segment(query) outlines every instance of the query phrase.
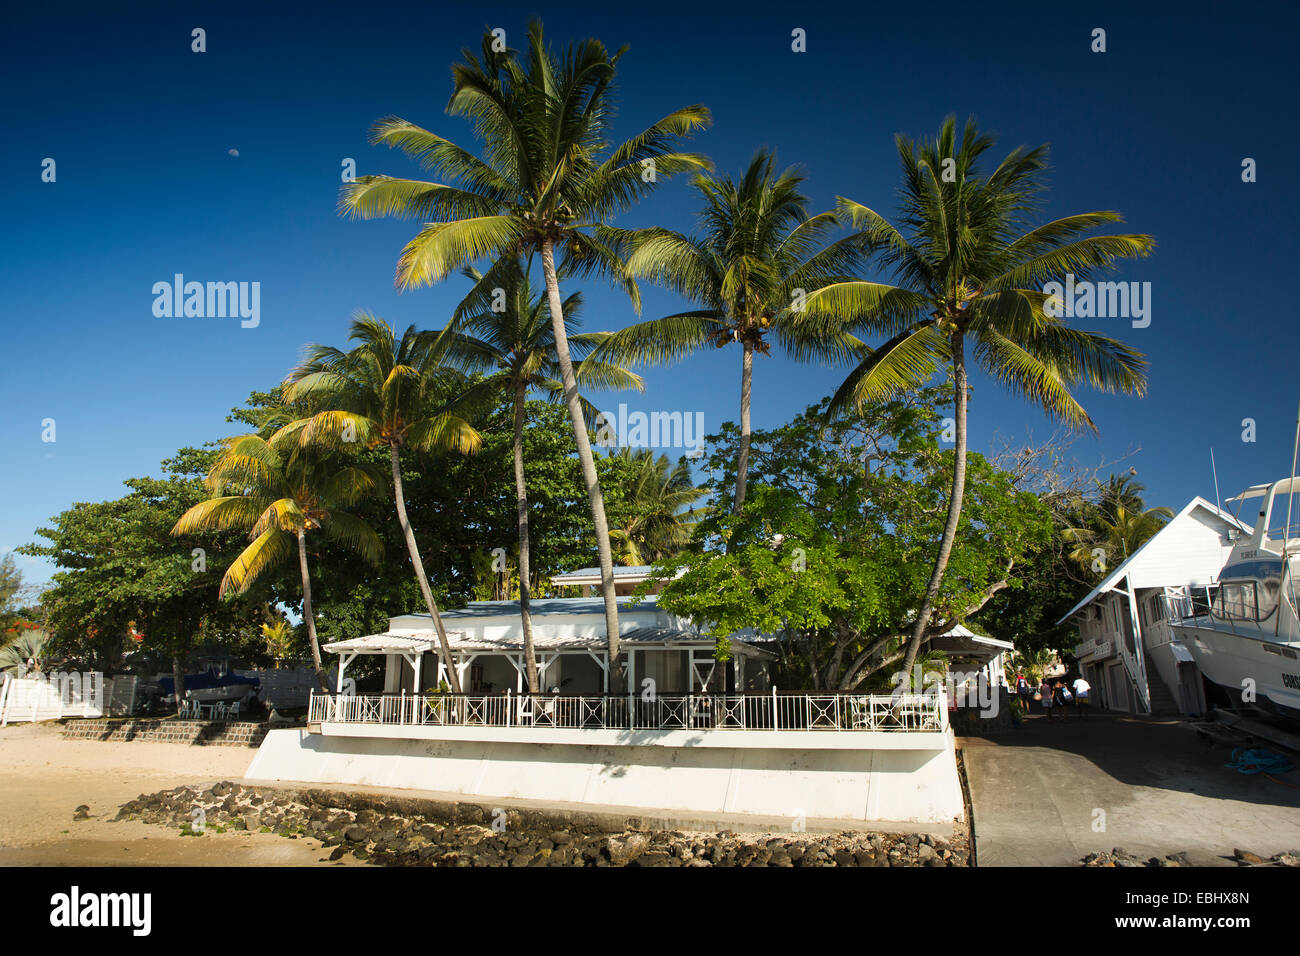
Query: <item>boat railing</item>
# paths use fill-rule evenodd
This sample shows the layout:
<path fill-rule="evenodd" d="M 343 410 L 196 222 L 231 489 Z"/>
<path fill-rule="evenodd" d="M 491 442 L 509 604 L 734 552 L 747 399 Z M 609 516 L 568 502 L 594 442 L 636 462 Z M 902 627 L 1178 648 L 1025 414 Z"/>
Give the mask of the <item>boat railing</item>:
<path fill-rule="evenodd" d="M 686 694 L 571 696 L 520 693 L 494 694 L 323 694 L 311 693 L 308 723 L 323 723 L 624 730 L 848 731 L 942 731 L 948 728 L 948 709 L 944 693 L 882 695 L 832 693 Z"/>

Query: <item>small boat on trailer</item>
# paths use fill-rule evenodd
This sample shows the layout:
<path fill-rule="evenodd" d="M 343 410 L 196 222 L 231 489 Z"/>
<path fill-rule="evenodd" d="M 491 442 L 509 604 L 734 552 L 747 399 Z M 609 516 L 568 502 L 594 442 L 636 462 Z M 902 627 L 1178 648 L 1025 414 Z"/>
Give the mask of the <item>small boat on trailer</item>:
<path fill-rule="evenodd" d="M 1238 503 L 1244 522 L 1253 503 L 1259 512 L 1251 535 L 1238 540 L 1211 590 L 1209 602 L 1189 602 L 1170 625 L 1207 680 L 1226 691 L 1233 707 L 1255 706 L 1291 720 L 1300 720 L 1300 619 L 1296 577 L 1300 567 L 1300 479 L 1290 478 L 1252 487 L 1225 503 Z"/>

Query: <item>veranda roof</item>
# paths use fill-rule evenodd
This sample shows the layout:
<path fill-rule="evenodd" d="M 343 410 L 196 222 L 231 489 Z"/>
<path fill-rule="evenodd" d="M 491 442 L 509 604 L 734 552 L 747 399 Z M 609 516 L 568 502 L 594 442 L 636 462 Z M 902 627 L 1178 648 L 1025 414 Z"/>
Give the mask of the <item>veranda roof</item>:
<path fill-rule="evenodd" d="M 324 650 L 331 653 L 342 654 L 346 653 L 381 654 L 399 653 L 404 654 L 432 652 L 436 645 L 436 635 L 430 631 L 427 637 L 420 635 L 402 635 L 386 633 L 357 637 L 323 645 Z M 453 637 L 449 634 L 449 640 Z"/>
<path fill-rule="evenodd" d="M 327 652 L 339 654 L 390 654 L 437 653 L 437 634 L 431 630 L 397 634 L 389 632 L 333 642 L 323 646 Z M 621 641 L 642 646 L 662 646 L 681 645 L 712 646 L 715 638 L 694 631 L 660 626 L 634 628 L 620 635 Z M 596 636 L 585 637 L 548 633 L 547 627 L 534 625 L 534 645 L 537 650 L 550 651 L 577 650 L 604 650 L 605 638 Z M 451 650 L 481 653 L 517 653 L 523 650 L 523 638 L 471 639 L 462 631 L 448 631 L 447 636 Z M 772 658 L 770 653 L 733 637 L 731 645 L 747 654 Z"/>

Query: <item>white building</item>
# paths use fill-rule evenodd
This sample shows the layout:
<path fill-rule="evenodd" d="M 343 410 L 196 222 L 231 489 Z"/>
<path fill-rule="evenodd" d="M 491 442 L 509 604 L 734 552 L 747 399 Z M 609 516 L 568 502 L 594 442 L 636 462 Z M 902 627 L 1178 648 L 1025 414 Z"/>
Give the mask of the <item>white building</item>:
<path fill-rule="evenodd" d="M 1206 705 L 1201 678 L 1190 652 L 1177 640 L 1169 625 L 1171 607 L 1209 603 L 1209 590 L 1231 553 L 1233 542 L 1251 529 L 1230 514 L 1198 496 L 1100 583 L 1057 623 L 1073 620 L 1079 630 L 1079 642 L 1073 649 L 1083 675 L 1093 687 L 1093 703 L 1111 710 L 1148 714 L 1203 715 Z"/>
<path fill-rule="evenodd" d="M 715 637 L 658 606 L 656 595 L 639 600 L 617 597 L 627 686 L 611 686 L 607 669 L 604 605 L 602 598 L 544 599 L 530 602 L 535 652 L 542 691 L 572 696 L 646 692 L 647 686 L 662 694 L 763 692 L 770 688 L 768 665 L 776 656 L 752 643 L 758 635 L 743 633 L 729 636 L 730 661 L 714 661 Z M 441 614 L 463 692 L 470 695 L 526 691 L 523 632 L 519 601 L 480 601 Z M 341 655 L 337 689 L 343 690 L 347 665 L 362 653 L 386 656 L 385 693 L 418 693 L 437 689 L 446 678 L 437 654 L 437 637 L 428 614 L 408 614 L 391 617 L 388 632 L 331 643 L 324 650 Z"/>
<path fill-rule="evenodd" d="M 519 602 L 477 602 L 442 615 L 463 694 L 438 692 L 442 666 L 428 615 L 392 616 L 387 632 L 327 644 L 340 660 L 337 694 L 312 696 L 307 728 L 270 731 L 247 773 L 248 779 L 374 786 L 434 791 L 461 798 L 524 799 L 562 806 L 689 812 L 697 819 L 731 824 L 747 818 L 763 829 L 844 824 L 852 821 L 950 823 L 964 814 L 946 698 L 939 692 L 899 695 L 779 690 L 771 684 L 770 666 L 776 658 L 759 634 L 739 633 L 725 636 L 726 660 L 715 660 L 716 636 L 663 609 L 654 595 L 641 599 L 618 597 L 623 678 L 607 674 L 604 605 L 599 596 L 532 601 L 533 638 L 544 694 L 527 694 Z M 346 667 L 362 654 L 384 657 L 384 693 L 354 693 Z M 982 664 L 1006 650 L 1002 645 L 954 636 Z"/>

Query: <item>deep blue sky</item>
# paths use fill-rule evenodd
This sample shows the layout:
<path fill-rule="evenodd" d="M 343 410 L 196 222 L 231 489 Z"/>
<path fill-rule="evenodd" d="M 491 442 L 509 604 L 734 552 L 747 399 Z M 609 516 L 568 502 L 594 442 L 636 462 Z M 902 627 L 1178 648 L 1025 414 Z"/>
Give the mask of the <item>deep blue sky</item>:
<path fill-rule="evenodd" d="M 1294 60 L 1298 15 L 1293 4 L 1186 4 L 1142 10 L 1129 3 L 895 5 L 726 4 L 505 4 L 319 5 L 165 3 L 6 10 L 0 35 L 6 147 L 0 155 L 6 193 L 0 251 L 8 377 L 0 435 L 4 449 L 0 553 L 34 538 L 34 529 L 74 502 L 118 496 L 123 478 L 153 472 L 173 450 L 228 434 L 227 410 L 284 376 L 307 341 L 343 342 L 350 313 L 365 307 L 400 325 L 440 326 L 464 289 L 462 279 L 399 295 L 392 284 L 396 257 L 413 223 L 342 221 L 335 212 L 342 158 L 355 157 L 360 172 L 417 173 L 401 154 L 366 145 L 370 123 L 394 112 L 469 146 L 467 124 L 444 115 L 451 63 L 488 28 L 500 26 L 519 47 L 530 15 L 541 12 L 554 42 L 595 35 L 612 47 L 631 45 L 620 69 L 620 134 L 629 135 L 673 108 L 698 101 L 712 108 L 715 125 L 694 142 L 725 171 L 737 171 L 760 144 L 806 170 L 813 209 L 828 208 L 840 194 L 892 213 L 898 176 L 893 134 L 932 134 L 946 114 L 972 115 L 999 137 L 998 156 L 1018 144 L 1052 144 L 1050 215 L 1114 208 L 1160 244 L 1155 257 L 1132 264 L 1115 278 L 1153 283 L 1153 323 L 1144 330 L 1112 318 L 1090 324 L 1132 342 L 1151 357 L 1150 394 L 1143 400 L 1083 394 L 1102 435 L 1081 437 L 1073 450 L 1085 465 L 1141 447 L 1132 460 L 1153 502 L 1178 508 L 1196 493 L 1213 497 L 1208 450 L 1215 446 L 1224 496 L 1288 470 L 1295 408 L 1297 160 Z M 602 405 L 704 412 L 708 431 L 737 414 L 740 354 L 728 348 L 648 373 L 645 395 L 595 396 Z M 180 272 L 190 279 L 261 282 L 261 327 L 241 330 L 236 319 L 155 319 L 151 286 Z M 756 362 L 755 427 L 771 427 L 833 389 L 844 372 L 771 357 Z M 1046 438 L 1053 426 L 979 375 L 972 405 L 972 447 L 987 448 L 993 435 Z M 684 181 L 667 183 L 622 222 L 688 228 L 696 201 Z M 587 328 L 618 328 L 634 320 L 625 298 L 588 284 Z M 647 317 L 678 309 L 672 296 L 646 289 Z M 1089 52 L 1092 28 L 1107 29 L 1108 52 Z M 1259 182 L 1241 182 L 1242 157 L 1257 159 Z M 192 27 L 207 29 L 207 53 L 190 52 Z M 807 30 L 808 52 L 790 52 L 792 28 Z M 57 420 L 57 443 L 41 443 L 43 418 Z M 40 181 L 43 158 L 57 160 L 57 183 Z M 1245 417 L 1257 420 L 1257 443 L 1240 440 Z M 27 563 L 30 579 L 45 579 L 47 567 Z"/>

